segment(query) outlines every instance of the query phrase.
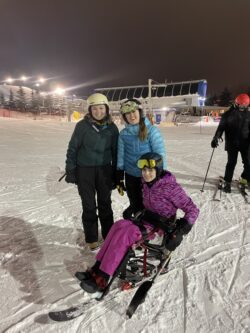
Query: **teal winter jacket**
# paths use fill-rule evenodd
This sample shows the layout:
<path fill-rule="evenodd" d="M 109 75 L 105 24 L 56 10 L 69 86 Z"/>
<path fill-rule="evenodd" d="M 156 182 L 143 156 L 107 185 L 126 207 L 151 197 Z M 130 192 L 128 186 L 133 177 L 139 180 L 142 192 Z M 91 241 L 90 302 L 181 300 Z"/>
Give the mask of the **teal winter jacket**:
<path fill-rule="evenodd" d="M 94 123 L 90 121 L 90 117 L 87 115 L 85 118 L 77 123 L 69 143 L 66 158 L 66 170 L 71 171 L 75 170 L 77 166 L 102 166 L 106 165 L 111 164 L 116 168 L 117 158 L 117 143 L 119 132 L 117 126 L 112 122 L 105 125 L 99 126 Z"/>

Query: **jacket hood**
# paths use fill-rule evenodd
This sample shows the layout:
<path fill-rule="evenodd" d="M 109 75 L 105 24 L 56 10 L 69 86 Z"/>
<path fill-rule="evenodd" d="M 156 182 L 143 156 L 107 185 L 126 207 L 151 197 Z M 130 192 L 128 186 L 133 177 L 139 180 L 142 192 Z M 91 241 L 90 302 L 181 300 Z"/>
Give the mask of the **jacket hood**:
<path fill-rule="evenodd" d="M 91 113 L 90 115 L 89 113 L 85 115 L 84 119 L 91 123 L 91 124 L 95 124 L 99 126 L 101 126 L 108 125 L 112 123 L 112 117 L 109 115 L 106 116 L 100 121 L 95 120 L 91 115 Z"/>

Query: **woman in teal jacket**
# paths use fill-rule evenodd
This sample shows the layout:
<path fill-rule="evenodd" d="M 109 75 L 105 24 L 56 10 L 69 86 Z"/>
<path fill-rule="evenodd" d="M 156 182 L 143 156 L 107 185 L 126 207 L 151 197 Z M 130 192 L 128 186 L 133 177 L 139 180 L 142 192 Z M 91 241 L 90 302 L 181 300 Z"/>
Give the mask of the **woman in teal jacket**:
<path fill-rule="evenodd" d="M 120 110 L 121 113 L 125 122 L 125 128 L 120 132 L 118 141 L 117 174 L 117 181 L 118 187 L 123 188 L 124 173 L 125 171 L 125 185 L 130 204 L 128 208 L 123 213 L 123 218 L 128 219 L 139 210 L 143 209 L 142 196 L 141 173 L 136 164 L 141 155 L 153 151 L 161 155 L 163 159 L 163 167 L 165 171 L 167 169 L 165 145 L 161 134 L 158 128 L 150 123 L 148 119 L 144 117 L 141 103 L 135 99 L 131 99 L 122 103 Z"/>
<path fill-rule="evenodd" d="M 112 120 L 109 114 L 109 107 L 107 97 L 101 94 L 97 93 L 90 96 L 87 101 L 88 105 L 88 113 L 85 118 L 77 123 L 68 146 L 66 162 L 66 182 L 77 184 L 80 197 L 81 197 L 83 210 L 82 217 L 86 243 L 88 243 L 90 250 L 95 250 L 99 247 L 98 238 L 98 216 L 100 221 L 102 236 L 104 240 L 113 224 L 113 213 L 111 205 L 111 193 L 114 182 L 114 175 L 116 171 L 117 151 L 118 129 Z"/>

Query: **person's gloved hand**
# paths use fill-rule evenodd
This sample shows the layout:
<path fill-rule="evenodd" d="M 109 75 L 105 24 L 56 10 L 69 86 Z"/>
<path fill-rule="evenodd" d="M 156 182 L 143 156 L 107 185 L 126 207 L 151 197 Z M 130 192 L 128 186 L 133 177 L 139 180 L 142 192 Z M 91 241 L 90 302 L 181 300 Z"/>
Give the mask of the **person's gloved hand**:
<path fill-rule="evenodd" d="M 169 233 L 170 233 L 175 229 L 176 229 L 175 217 L 173 217 L 167 218 L 147 209 L 144 209 L 143 219 L 150 224 L 157 228 L 161 229 L 166 232 Z"/>
<path fill-rule="evenodd" d="M 124 195 L 124 191 L 126 191 L 125 185 L 124 182 L 124 171 L 122 170 L 117 170 L 116 173 L 116 187 L 118 191 L 118 193 L 122 196 Z"/>
<path fill-rule="evenodd" d="M 176 220 L 176 226 L 179 231 L 184 235 L 188 234 L 192 228 L 193 226 L 193 225 L 188 223 L 188 222 L 185 218 L 181 218 Z"/>
<path fill-rule="evenodd" d="M 137 212 L 136 212 L 132 218 L 130 218 L 134 223 L 135 221 L 135 224 L 139 223 L 140 225 L 142 222 L 142 220 L 144 216 L 144 210 L 142 210 Z"/>
<path fill-rule="evenodd" d="M 122 197 L 124 194 L 124 193 L 126 190 L 124 183 L 124 181 L 120 181 L 119 184 L 116 185 L 116 187 L 118 191 L 118 192 Z"/>
<path fill-rule="evenodd" d="M 218 138 L 216 137 L 214 137 L 211 142 L 211 147 L 213 148 L 217 148 L 219 144 Z"/>
<path fill-rule="evenodd" d="M 68 183 L 77 184 L 77 180 L 75 170 L 67 171 L 66 169 L 66 174 L 65 181 Z"/>
<path fill-rule="evenodd" d="M 166 242 L 166 248 L 170 251 L 174 251 L 181 243 L 183 239 L 183 235 L 185 235 L 189 233 L 193 226 L 194 225 L 189 224 L 187 220 L 185 218 L 181 218 L 176 220 L 176 228 L 169 236 L 169 237 Z"/>
<path fill-rule="evenodd" d="M 170 251 L 174 251 L 181 243 L 183 239 L 183 235 L 179 230 L 175 230 L 174 232 L 170 234 L 168 239 L 166 240 L 165 247 Z"/>

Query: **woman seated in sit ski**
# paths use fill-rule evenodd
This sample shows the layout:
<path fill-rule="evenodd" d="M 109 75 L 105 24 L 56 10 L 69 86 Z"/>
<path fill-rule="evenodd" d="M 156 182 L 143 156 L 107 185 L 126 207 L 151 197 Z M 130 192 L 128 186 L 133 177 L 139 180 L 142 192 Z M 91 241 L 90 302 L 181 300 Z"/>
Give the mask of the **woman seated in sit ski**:
<path fill-rule="evenodd" d="M 145 227 L 148 233 L 154 229 L 154 227 L 160 225 L 163 230 L 168 231 L 167 224 L 170 219 L 174 220 L 178 209 L 181 209 L 184 213 L 184 217 L 176 220 L 171 232 L 166 242 L 166 248 L 170 251 L 174 250 L 179 246 L 183 239 L 183 235 L 189 233 L 199 214 L 199 210 L 190 197 L 185 192 L 181 186 L 177 183 L 175 177 L 168 171 L 163 170 L 163 161 L 161 155 L 151 152 L 141 156 L 137 163 L 138 168 L 142 169 L 143 198 L 143 202 L 145 209 L 141 214 L 141 222 Z M 76 276 L 81 282 L 81 287 L 86 291 L 90 293 L 101 291 L 106 287 L 110 277 L 113 275 L 130 247 L 137 242 L 142 239 L 142 233 L 138 225 L 129 220 L 122 220 L 118 221 L 113 225 L 96 257 L 96 261 L 93 267 L 85 272 L 77 272 Z"/>

